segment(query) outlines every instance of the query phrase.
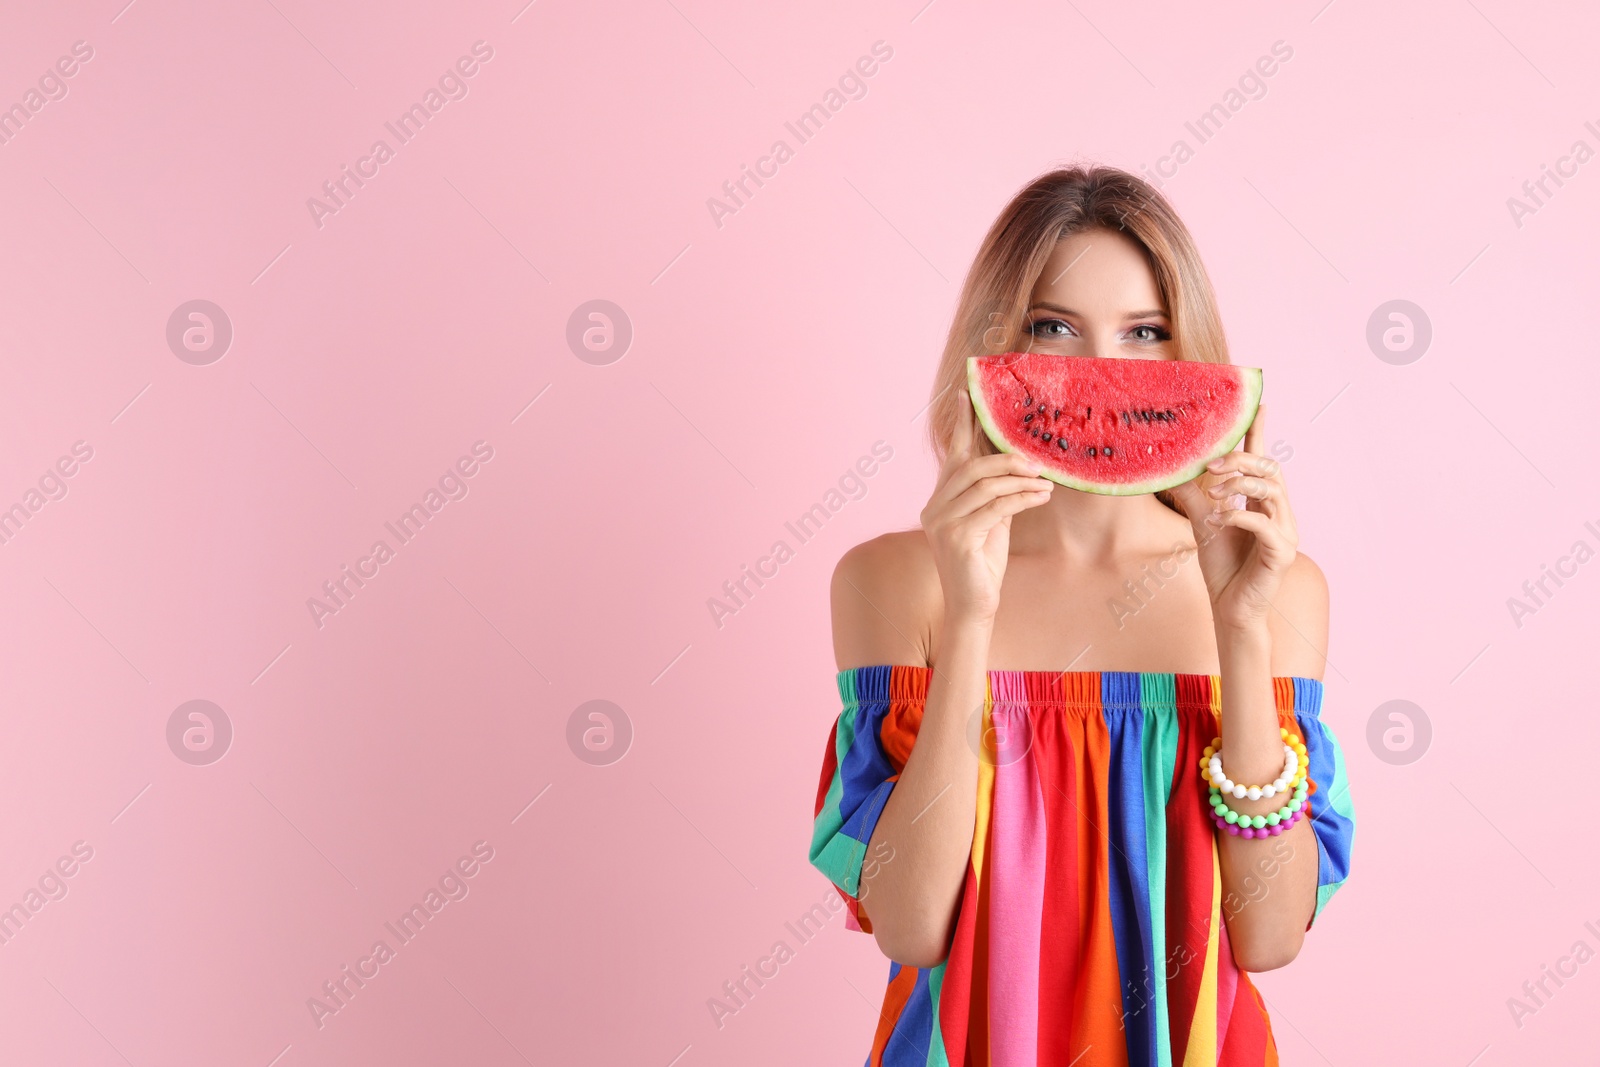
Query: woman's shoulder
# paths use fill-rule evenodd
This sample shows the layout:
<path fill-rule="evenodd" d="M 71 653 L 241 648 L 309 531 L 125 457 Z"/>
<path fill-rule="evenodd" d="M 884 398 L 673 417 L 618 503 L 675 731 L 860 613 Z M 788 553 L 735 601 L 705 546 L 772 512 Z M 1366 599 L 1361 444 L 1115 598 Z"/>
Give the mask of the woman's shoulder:
<path fill-rule="evenodd" d="M 1281 582 L 1277 605 L 1289 614 L 1313 618 L 1328 611 L 1329 590 L 1326 576 L 1318 564 L 1303 551 L 1297 551 Z"/>
<path fill-rule="evenodd" d="M 833 580 L 836 592 L 842 584 L 846 591 L 853 587 L 868 595 L 876 591 L 901 599 L 922 599 L 939 591 L 938 575 L 929 543 L 921 527 L 888 532 L 858 544 L 846 551 L 836 565 Z"/>
<path fill-rule="evenodd" d="M 926 534 L 919 526 L 910 529 L 887 532 L 857 544 L 843 554 L 836 569 L 845 569 L 857 574 L 873 570 L 908 570 L 917 571 L 933 568 L 933 558 Z"/>
<path fill-rule="evenodd" d="M 1330 597 L 1326 576 L 1316 562 L 1304 552 L 1298 552 L 1282 578 L 1268 623 L 1272 638 L 1272 670 L 1274 674 L 1301 676 L 1322 679 L 1326 662 L 1329 633 Z"/>
<path fill-rule="evenodd" d="M 884 533 L 854 546 L 845 552 L 834 569 L 831 592 L 835 652 L 841 669 L 864 664 L 926 662 L 931 626 L 942 597 L 937 570 L 925 533 L 921 528 Z"/>

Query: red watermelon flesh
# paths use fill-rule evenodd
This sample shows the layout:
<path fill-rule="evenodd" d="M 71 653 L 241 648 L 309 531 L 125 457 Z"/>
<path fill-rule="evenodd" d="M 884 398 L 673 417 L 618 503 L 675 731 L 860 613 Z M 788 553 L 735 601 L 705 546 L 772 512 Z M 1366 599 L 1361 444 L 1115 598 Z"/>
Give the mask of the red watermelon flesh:
<path fill-rule="evenodd" d="M 1256 368 L 1181 360 L 1083 357 L 1015 352 L 968 358 L 968 388 L 975 409 L 988 437 L 1000 451 L 1021 453 L 1039 462 L 1045 478 L 1075 489 L 1109 495 L 1147 495 L 1195 478 L 1209 461 L 1234 449 L 1253 420 L 1262 394 L 1262 371 Z"/>

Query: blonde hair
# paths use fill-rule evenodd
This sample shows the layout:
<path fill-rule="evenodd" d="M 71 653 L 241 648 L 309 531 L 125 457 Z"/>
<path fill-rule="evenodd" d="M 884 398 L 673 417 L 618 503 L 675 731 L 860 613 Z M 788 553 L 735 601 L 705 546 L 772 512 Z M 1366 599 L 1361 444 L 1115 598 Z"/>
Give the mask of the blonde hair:
<path fill-rule="evenodd" d="M 933 384 L 927 429 L 935 456 L 941 463 L 949 451 L 957 419 L 971 416 L 971 405 L 964 398 L 967 356 L 1026 350 L 1024 328 L 1030 294 L 1055 246 L 1062 238 L 1097 227 L 1122 233 L 1143 248 L 1156 282 L 1181 360 L 1228 364 L 1228 349 L 1214 293 L 1192 237 L 1168 201 L 1148 181 L 1118 168 L 1102 165 L 1078 166 L 1052 170 L 1031 181 L 1012 198 L 991 226 L 966 276 Z M 984 455 L 999 451 L 981 434 L 976 445 Z M 1168 493 L 1155 496 L 1180 514 Z"/>

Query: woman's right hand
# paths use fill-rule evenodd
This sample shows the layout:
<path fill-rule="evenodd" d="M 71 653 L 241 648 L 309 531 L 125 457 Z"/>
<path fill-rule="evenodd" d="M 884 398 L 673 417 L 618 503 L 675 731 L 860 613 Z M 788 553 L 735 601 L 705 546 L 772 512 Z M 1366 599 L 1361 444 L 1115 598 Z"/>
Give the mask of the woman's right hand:
<path fill-rule="evenodd" d="M 951 447 L 941 468 L 937 486 L 921 514 L 921 523 L 930 544 L 942 586 L 946 618 L 965 618 L 992 621 L 999 606 L 1000 590 L 1008 559 L 1011 518 L 1018 512 L 1048 502 L 1056 483 L 1038 476 L 1039 465 L 1017 453 L 979 454 L 978 442 L 984 433 L 965 389 L 961 390 L 966 417 L 958 419 Z"/>

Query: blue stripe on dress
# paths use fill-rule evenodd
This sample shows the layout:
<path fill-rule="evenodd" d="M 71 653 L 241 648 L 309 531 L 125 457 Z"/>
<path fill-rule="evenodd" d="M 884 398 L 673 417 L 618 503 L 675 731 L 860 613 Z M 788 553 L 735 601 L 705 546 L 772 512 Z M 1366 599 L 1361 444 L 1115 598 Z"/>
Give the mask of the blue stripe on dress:
<path fill-rule="evenodd" d="M 1101 672 L 1101 716 L 1107 728 L 1109 750 L 1107 816 L 1108 821 L 1110 905 L 1119 970 L 1128 1067 L 1150 1067 L 1158 1041 L 1151 998 L 1155 981 L 1150 910 L 1143 770 L 1145 715 L 1138 672 Z"/>

